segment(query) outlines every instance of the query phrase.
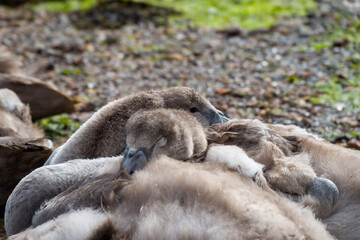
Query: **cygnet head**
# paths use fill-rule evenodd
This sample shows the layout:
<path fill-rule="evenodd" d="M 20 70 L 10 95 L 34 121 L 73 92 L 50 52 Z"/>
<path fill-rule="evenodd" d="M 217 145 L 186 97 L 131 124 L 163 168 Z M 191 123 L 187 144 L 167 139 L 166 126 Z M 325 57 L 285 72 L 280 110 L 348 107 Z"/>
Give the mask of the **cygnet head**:
<path fill-rule="evenodd" d="M 230 120 L 220 111 L 215 108 L 206 98 L 201 95 L 195 90 L 191 88 L 185 87 L 176 87 L 170 89 L 166 91 L 160 91 L 159 93 L 164 100 L 164 108 L 177 109 L 187 110 L 189 113 L 197 118 L 203 126 L 209 126 L 218 123 L 222 123 Z"/>
<path fill-rule="evenodd" d="M 179 160 L 185 160 L 190 158 L 193 154 L 205 151 L 207 147 L 207 142 L 203 127 L 197 119 L 184 110 L 164 109 L 154 109 L 156 110 L 140 111 L 134 114 L 128 121 L 126 125 L 126 138 L 127 148 L 126 148 L 122 167 L 131 173 L 144 167 L 149 161 L 157 158 L 163 155 Z"/>

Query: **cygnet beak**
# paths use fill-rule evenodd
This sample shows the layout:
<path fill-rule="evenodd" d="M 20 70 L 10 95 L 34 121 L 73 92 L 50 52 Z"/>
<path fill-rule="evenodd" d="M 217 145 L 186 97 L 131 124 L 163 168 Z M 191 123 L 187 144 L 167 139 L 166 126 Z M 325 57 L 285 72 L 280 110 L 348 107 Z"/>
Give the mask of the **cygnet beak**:
<path fill-rule="evenodd" d="M 130 174 L 134 173 L 134 172 L 143 168 L 147 163 L 150 159 L 151 155 L 151 152 L 150 150 L 144 148 L 140 148 L 136 151 L 128 147 L 126 147 L 124 157 L 122 164 L 122 169 L 124 169 Z M 146 155 L 150 155 L 150 156 L 148 156 Z"/>
<path fill-rule="evenodd" d="M 225 116 L 224 113 L 219 110 L 216 110 L 221 119 L 222 122 L 221 123 L 227 122 L 231 120 Z"/>
<path fill-rule="evenodd" d="M 229 121 L 229 119 L 220 111 L 214 108 L 215 109 L 210 109 L 202 111 L 199 112 L 208 120 L 209 124 L 209 126 L 218 123 L 223 123 Z"/>

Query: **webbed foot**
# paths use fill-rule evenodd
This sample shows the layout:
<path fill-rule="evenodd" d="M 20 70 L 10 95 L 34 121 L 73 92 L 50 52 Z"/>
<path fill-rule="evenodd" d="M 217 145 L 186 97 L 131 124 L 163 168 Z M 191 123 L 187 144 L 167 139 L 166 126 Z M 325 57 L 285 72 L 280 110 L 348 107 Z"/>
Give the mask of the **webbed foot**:
<path fill-rule="evenodd" d="M 317 218 L 323 218 L 329 215 L 337 202 L 339 198 L 339 191 L 337 187 L 331 180 L 319 177 L 316 177 L 310 186 L 307 190 L 307 195 L 305 195 L 301 201 L 302 204 L 311 207 Z"/>
<path fill-rule="evenodd" d="M 339 191 L 337 187 L 331 180 L 319 177 L 316 177 L 313 182 L 307 190 L 307 194 L 308 194 L 316 198 L 321 201 L 327 202 L 332 205 L 335 205 L 339 197 Z"/>

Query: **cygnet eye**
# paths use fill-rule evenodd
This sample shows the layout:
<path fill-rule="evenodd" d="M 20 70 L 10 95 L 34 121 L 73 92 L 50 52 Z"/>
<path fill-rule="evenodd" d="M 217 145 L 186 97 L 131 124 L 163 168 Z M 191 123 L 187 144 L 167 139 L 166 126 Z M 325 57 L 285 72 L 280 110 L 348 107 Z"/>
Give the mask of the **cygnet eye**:
<path fill-rule="evenodd" d="M 197 111 L 199 110 L 195 107 L 193 107 L 189 109 L 191 113 L 199 112 Z"/>

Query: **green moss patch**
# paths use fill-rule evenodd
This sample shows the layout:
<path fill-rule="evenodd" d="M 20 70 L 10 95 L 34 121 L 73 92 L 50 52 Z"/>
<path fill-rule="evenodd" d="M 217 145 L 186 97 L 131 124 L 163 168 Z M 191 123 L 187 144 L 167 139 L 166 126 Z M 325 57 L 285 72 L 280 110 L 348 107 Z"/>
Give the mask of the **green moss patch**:
<path fill-rule="evenodd" d="M 312 103 L 317 104 L 328 104 L 333 107 L 337 108 L 339 110 L 345 110 L 349 111 L 357 109 L 360 109 L 360 75 L 358 78 L 346 79 L 340 80 L 336 78 L 333 79 L 333 82 L 324 83 L 320 83 L 315 85 L 320 92 L 319 96 L 311 98 Z"/>
<path fill-rule="evenodd" d="M 123 2 L 145 3 L 154 6 L 170 8 L 182 14 L 175 14 L 170 17 L 170 21 L 181 25 L 181 20 L 190 20 L 196 26 L 204 26 L 214 28 L 222 28 L 234 25 L 247 29 L 266 28 L 275 25 L 279 19 L 286 17 L 302 16 L 306 15 L 309 10 L 315 9 L 316 5 L 313 0 L 224 0 L 220 1 L 214 0 L 144 0 L 141 1 L 136 0 L 132 1 L 118 1 Z M 92 8 L 96 8 L 98 4 L 112 1 L 86 0 L 77 1 L 73 0 L 67 0 L 63 1 L 56 1 L 42 2 L 28 5 L 35 10 L 45 10 L 55 12 L 70 12 L 78 10 L 87 10 Z"/>
<path fill-rule="evenodd" d="M 36 3 L 32 3 L 28 4 L 29 7 L 34 9 L 35 10 L 42 10 L 54 12 L 70 12 L 78 10 L 86 10 L 91 8 L 97 5 L 98 4 L 98 0 L 64 0 L 62 1 L 43 1 Z"/>
<path fill-rule="evenodd" d="M 197 26 L 205 26 L 215 28 L 221 28 L 232 25 L 236 25 L 248 29 L 265 28 L 275 25 L 280 18 L 306 15 L 308 11 L 317 7 L 313 0 L 294 0 L 290 1 L 286 0 L 224 0 L 220 1 L 212 0 L 165 0 L 161 1 L 157 0 L 145 0 L 145 2 L 166 7 L 171 7 L 183 14 L 179 16 L 174 16 L 172 20 L 188 19 Z"/>
<path fill-rule="evenodd" d="M 52 140 L 58 140 L 65 137 L 71 136 L 81 125 L 81 124 L 70 119 L 69 119 L 67 114 L 60 114 L 62 115 L 57 115 L 52 117 L 39 120 L 37 123 L 45 132 L 45 135 Z"/>

